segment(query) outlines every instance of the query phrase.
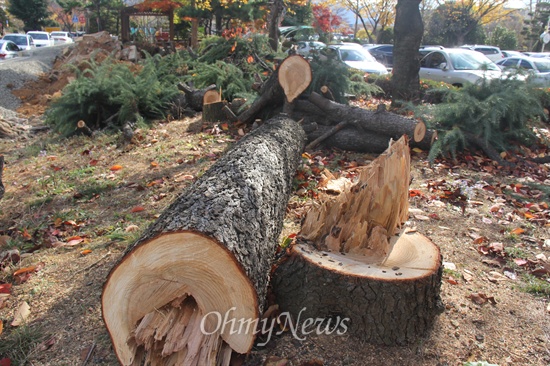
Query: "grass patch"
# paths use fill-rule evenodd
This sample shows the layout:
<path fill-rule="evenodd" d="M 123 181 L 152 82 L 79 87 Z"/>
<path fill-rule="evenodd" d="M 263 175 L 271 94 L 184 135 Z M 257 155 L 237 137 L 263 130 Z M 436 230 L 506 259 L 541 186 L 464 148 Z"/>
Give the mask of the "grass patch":
<path fill-rule="evenodd" d="M 13 330 L 0 341 L 0 358 L 5 357 L 11 359 L 11 366 L 21 366 L 26 365 L 29 358 L 35 350 L 37 345 L 41 343 L 45 338 L 45 334 L 42 328 L 35 326 L 32 327 L 27 325 L 23 325 Z"/>
<path fill-rule="evenodd" d="M 545 280 L 536 277 L 532 275 L 526 274 L 524 277 L 525 285 L 521 285 L 521 290 L 525 292 L 539 296 L 550 298 L 550 283 Z"/>
<path fill-rule="evenodd" d="M 504 251 L 508 257 L 513 258 L 527 259 L 529 257 L 529 253 L 527 253 L 524 249 L 515 247 L 505 247 Z"/>

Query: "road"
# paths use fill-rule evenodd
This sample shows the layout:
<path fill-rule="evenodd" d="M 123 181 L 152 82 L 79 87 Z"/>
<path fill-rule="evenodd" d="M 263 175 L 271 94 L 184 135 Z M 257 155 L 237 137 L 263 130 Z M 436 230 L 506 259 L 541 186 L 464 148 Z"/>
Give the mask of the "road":
<path fill-rule="evenodd" d="M 43 47 L 21 52 L 21 57 L 5 60 L 0 62 L 0 106 L 10 110 L 14 110 L 21 104 L 20 100 L 11 93 L 11 89 L 16 89 L 21 87 L 28 81 L 36 79 L 39 75 L 50 71 L 52 67 L 56 57 L 62 54 L 64 49 L 75 44 L 62 44 L 49 47 Z"/>

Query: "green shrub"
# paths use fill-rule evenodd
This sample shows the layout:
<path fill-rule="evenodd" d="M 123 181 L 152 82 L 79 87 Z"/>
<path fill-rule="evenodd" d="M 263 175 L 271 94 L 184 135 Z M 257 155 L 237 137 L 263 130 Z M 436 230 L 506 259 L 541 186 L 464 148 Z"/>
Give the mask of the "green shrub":
<path fill-rule="evenodd" d="M 500 151 L 507 150 L 513 141 L 527 142 L 533 139 L 532 123 L 544 117 L 544 112 L 541 104 L 538 90 L 523 81 L 506 78 L 487 81 L 476 84 L 468 84 L 458 89 L 450 88 L 444 96 L 442 104 L 415 107 L 415 114 L 426 122 L 428 127 L 438 130 L 439 138 L 434 144 L 430 152 L 430 157 L 432 161 L 439 155 L 451 153 L 453 156 L 462 149 L 472 147 L 474 141 L 480 141 L 485 145 Z"/>
<path fill-rule="evenodd" d="M 157 55 L 153 57 L 147 57 L 140 65 L 137 72 L 130 70 L 129 66 L 109 58 L 100 63 L 96 63 L 92 58 L 87 64 L 83 72 L 75 68 L 76 79 L 64 88 L 61 97 L 54 101 L 46 112 L 46 123 L 50 124 L 54 130 L 65 136 L 70 135 L 75 132 L 78 121 L 83 120 L 87 126 L 94 130 L 101 129 L 108 127 L 114 130 L 120 129 L 125 122 L 141 119 L 149 120 L 162 117 L 172 98 L 178 93 L 175 80 L 177 74 L 172 73 L 170 64 Z"/>

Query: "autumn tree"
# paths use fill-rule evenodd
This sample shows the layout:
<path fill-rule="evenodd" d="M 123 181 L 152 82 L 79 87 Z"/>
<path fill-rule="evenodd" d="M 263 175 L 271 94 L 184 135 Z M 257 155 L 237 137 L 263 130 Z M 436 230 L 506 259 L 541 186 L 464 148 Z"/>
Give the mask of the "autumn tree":
<path fill-rule="evenodd" d="M 515 32 L 514 31 L 501 26 L 497 26 L 493 31 L 489 39 L 489 43 L 498 47 L 502 50 L 513 50 L 517 49 L 518 44 L 518 40 Z"/>
<path fill-rule="evenodd" d="M 518 10 L 505 8 L 506 0 L 459 0 L 452 2 L 447 2 L 437 7 L 429 23 L 427 33 L 430 35 L 436 35 L 442 32 L 446 34 L 443 38 L 447 40 L 449 46 L 454 46 L 468 43 L 467 39 L 472 39 L 476 32 L 479 33 L 483 26 L 509 16 Z"/>
<path fill-rule="evenodd" d="M 396 8 L 396 15 L 394 29 L 393 65 L 392 86 L 393 93 L 392 97 L 394 105 L 401 100 L 415 100 L 419 92 L 419 76 L 418 74 L 420 66 L 418 54 L 418 50 L 420 46 L 424 29 L 419 7 L 421 0 L 398 0 Z"/>
<path fill-rule="evenodd" d="M 40 30 L 45 25 L 49 15 L 47 8 L 47 0 L 10 0 L 8 8 L 9 13 L 23 21 L 25 31 Z"/>
<path fill-rule="evenodd" d="M 339 26 L 342 22 L 342 18 L 338 15 L 333 13 L 331 9 L 326 5 L 320 4 L 316 4 L 318 5 L 313 5 L 312 9 L 314 21 L 313 22 L 313 27 L 323 36 L 333 32 L 333 30 Z"/>
<path fill-rule="evenodd" d="M 392 26 L 395 18 L 395 10 L 396 0 L 342 0 L 337 3 L 355 15 L 360 23 L 368 38 L 370 43 L 378 42 L 384 31 Z M 328 3 L 333 3 L 333 1 L 329 1 Z"/>
<path fill-rule="evenodd" d="M 49 8 L 51 13 L 53 14 L 56 21 L 62 24 L 64 29 L 71 31 L 73 26 L 72 17 L 75 11 L 82 7 L 82 3 L 77 0 L 57 0 L 57 3 L 51 3 Z"/>

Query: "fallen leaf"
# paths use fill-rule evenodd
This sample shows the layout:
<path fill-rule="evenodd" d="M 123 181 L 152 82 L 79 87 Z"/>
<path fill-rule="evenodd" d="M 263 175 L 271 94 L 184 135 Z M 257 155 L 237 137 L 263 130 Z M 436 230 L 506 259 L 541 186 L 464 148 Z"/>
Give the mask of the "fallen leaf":
<path fill-rule="evenodd" d="M 84 240 L 83 238 L 79 237 L 74 237 L 69 239 L 66 243 L 67 246 L 74 246 L 79 244 L 83 242 Z"/>
<path fill-rule="evenodd" d="M 518 266 L 523 266 L 527 264 L 528 262 L 527 260 L 519 258 L 515 258 L 514 261 Z"/>
<path fill-rule="evenodd" d="M 239 128 L 238 131 L 237 130 L 239 136 L 244 136 L 245 134 L 244 130 L 241 128 Z"/>
<path fill-rule="evenodd" d="M 0 359 L 0 366 L 11 366 L 11 359 L 7 358 L 4 358 Z"/>
<path fill-rule="evenodd" d="M 220 126 L 222 130 L 226 131 L 229 130 L 228 124 L 226 123 L 222 123 Z"/>
<path fill-rule="evenodd" d="M 113 171 L 117 171 L 122 169 L 124 168 L 120 165 L 115 165 L 111 166 L 110 170 Z"/>
<path fill-rule="evenodd" d="M 484 236 L 479 236 L 481 237 L 477 237 L 474 241 L 474 244 L 480 244 L 484 242 L 488 242 L 488 238 Z"/>
<path fill-rule="evenodd" d="M 92 166 L 97 166 L 97 165 L 99 162 L 100 161 L 96 159 L 92 159 L 91 161 L 90 159 L 89 165 Z"/>
<path fill-rule="evenodd" d="M 548 313 L 550 313 L 550 303 L 549 303 L 546 310 L 547 310 Z"/>
<path fill-rule="evenodd" d="M 142 206 L 136 206 L 132 208 L 131 211 L 133 213 L 141 212 L 145 210 L 146 209 Z"/>
<path fill-rule="evenodd" d="M 524 229 L 520 228 L 517 228 L 513 229 L 510 233 L 512 234 L 519 235 L 524 233 L 525 231 Z"/>
<path fill-rule="evenodd" d="M 154 168 L 157 167 L 158 167 L 159 164 L 158 163 L 153 161 L 153 162 L 150 163 L 150 166 Z"/>
<path fill-rule="evenodd" d="M 471 282 L 473 279 L 473 275 L 466 272 L 462 274 L 463 278 L 466 282 Z"/>
<path fill-rule="evenodd" d="M 429 221 L 430 219 L 430 217 L 423 215 L 414 215 L 414 217 L 418 220 L 425 221 Z"/>
<path fill-rule="evenodd" d="M 55 336 L 52 336 L 39 344 L 39 345 L 36 346 L 36 349 L 42 352 L 47 350 L 53 346 L 55 344 L 56 340 Z"/>
<path fill-rule="evenodd" d="M 3 321 L 0 320 L 0 336 L 2 334 L 3 330 Z"/>
<path fill-rule="evenodd" d="M 16 310 L 13 321 L 12 320 L 11 326 L 16 327 L 24 323 L 30 314 L 30 307 L 26 301 L 23 301 Z"/>
<path fill-rule="evenodd" d="M 11 293 L 11 289 L 12 285 L 13 284 L 7 283 L 3 284 L 0 284 L 0 293 L 9 294 Z"/>
<path fill-rule="evenodd" d="M 507 277 L 498 272 L 494 271 L 490 271 L 492 272 L 489 272 L 488 279 L 491 282 L 496 283 L 500 281 L 506 281 L 507 279 Z"/>
<path fill-rule="evenodd" d="M 84 256 L 89 254 L 93 252 L 91 251 L 93 250 L 87 249 L 80 252 L 80 254 Z"/>
<path fill-rule="evenodd" d="M 449 277 L 447 280 L 448 283 L 452 285 L 458 285 L 458 282 L 454 277 L 450 276 Z"/>
<path fill-rule="evenodd" d="M 489 302 L 494 305 L 496 305 L 496 300 L 491 295 L 490 297 L 482 293 L 473 293 L 468 296 L 467 297 L 473 301 L 475 303 L 479 305 L 482 305 L 488 302 Z"/>

